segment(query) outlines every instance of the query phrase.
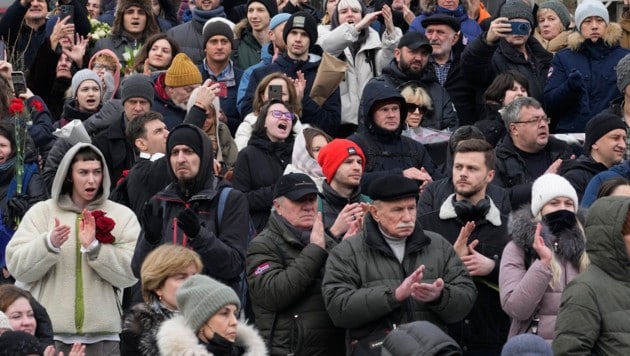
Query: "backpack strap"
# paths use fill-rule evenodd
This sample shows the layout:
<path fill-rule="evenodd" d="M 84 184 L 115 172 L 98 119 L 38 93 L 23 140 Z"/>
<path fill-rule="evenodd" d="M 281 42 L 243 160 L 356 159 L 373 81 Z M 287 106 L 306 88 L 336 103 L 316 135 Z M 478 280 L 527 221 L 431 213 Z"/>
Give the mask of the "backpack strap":
<path fill-rule="evenodd" d="M 227 186 L 229 187 L 224 187 L 221 191 L 219 196 L 218 207 L 217 218 L 218 216 L 218 225 L 220 225 L 222 220 L 226 202 L 229 192 L 234 188 Z"/>

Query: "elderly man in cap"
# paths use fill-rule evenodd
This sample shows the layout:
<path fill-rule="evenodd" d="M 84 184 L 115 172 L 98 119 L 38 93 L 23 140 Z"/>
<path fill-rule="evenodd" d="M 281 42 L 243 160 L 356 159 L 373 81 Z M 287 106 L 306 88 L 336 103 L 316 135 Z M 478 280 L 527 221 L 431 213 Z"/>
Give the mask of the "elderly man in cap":
<path fill-rule="evenodd" d="M 155 111 L 161 113 L 168 129 L 172 129 L 177 125 L 182 123 L 186 115 L 187 104 L 192 92 L 195 88 L 199 87 L 202 82 L 202 77 L 198 68 L 185 53 L 180 53 L 176 55 L 167 71 L 156 76 L 153 80 L 156 95 L 154 105 Z"/>
<path fill-rule="evenodd" d="M 460 124 L 450 96 L 440 83 L 432 67 L 428 67 L 429 57 L 433 51 L 432 45 L 424 34 L 415 31 L 404 34 L 401 38 L 396 49 L 394 49 L 394 59 L 382 71 L 382 75 L 371 80 L 383 80 L 400 91 L 405 83 L 414 81 L 420 83 L 429 94 L 433 102 L 433 111 L 423 118 L 423 126 L 429 126 L 438 130 L 447 129 L 454 129 Z"/>
<path fill-rule="evenodd" d="M 317 211 L 317 187 L 309 176 L 299 173 L 293 173 L 281 177 L 275 187 L 272 213 L 267 226 L 249 245 L 247 257 L 247 278 L 257 327 L 269 345 L 271 355 L 345 355 L 343 344 L 344 331 L 334 326 L 325 308 L 321 288 L 324 266 L 328 257 L 329 250 L 336 245 L 336 241 L 325 235 L 321 215 Z"/>
<path fill-rule="evenodd" d="M 464 265 L 448 242 L 439 234 L 423 230 L 416 222 L 416 211 L 418 184 L 413 180 L 396 175 L 392 175 L 375 181 L 370 187 L 370 196 L 375 202 L 370 207 L 370 214 L 364 218 L 362 231 L 357 235 L 344 240 L 330 254 L 327 264 L 322 289 L 327 310 L 335 325 L 346 328 L 346 345 L 349 355 L 381 355 L 380 345 L 387 334 L 399 324 L 425 319 L 445 330 L 447 324 L 462 320 L 470 311 L 476 299 L 476 288 Z"/>
<path fill-rule="evenodd" d="M 241 290 L 241 281 L 249 233 L 248 228 L 249 218 L 247 201 L 245 196 L 213 173 L 213 157 L 212 144 L 206 133 L 197 127 L 187 124 L 180 124 L 169 133 L 166 144 L 166 166 L 172 182 L 150 199 L 144 207 L 141 219 L 142 231 L 137 243 L 132 262 L 132 270 L 136 276 L 140 276 L 140 269 L 145 257 L 154 249 L 160 245 L 170 243 L 186 246 L 199 254 L 204 266 L 202 273 L 210 276 L 233 288 L 238 294 Z M 218 213 L 222 207 L 223 215 Z"/>

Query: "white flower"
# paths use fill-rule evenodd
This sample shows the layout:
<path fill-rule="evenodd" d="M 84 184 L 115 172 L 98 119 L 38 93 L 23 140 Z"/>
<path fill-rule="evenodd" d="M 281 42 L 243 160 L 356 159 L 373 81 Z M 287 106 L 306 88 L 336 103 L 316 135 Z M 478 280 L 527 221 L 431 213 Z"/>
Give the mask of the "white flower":
<path fill-rule="evenodd" d="M 129 61 L 131 60 L 131 56 L 129 52 L 125 52 L 121 55 L 123 55 L 124 60 L 128 62 Z"/>
<path fill-rule="evenodd" d="M 107 32 L 101 29 L 101 30 L 96 31 L 96 33 L 95 33 L 99 38 L 103 38 L 107 36 Z"/>

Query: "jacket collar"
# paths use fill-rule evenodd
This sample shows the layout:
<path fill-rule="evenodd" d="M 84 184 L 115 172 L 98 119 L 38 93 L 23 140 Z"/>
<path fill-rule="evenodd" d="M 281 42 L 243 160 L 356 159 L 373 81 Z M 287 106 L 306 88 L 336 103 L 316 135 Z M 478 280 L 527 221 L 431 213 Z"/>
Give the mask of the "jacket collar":
<path fill-rule="evenodd" d="M 457 218 L 457 216 L 453 202 L 455 197 L 455 192 L 454 194 L 449 195 L 441 206 L 439 213 L 439 218 L 443 220 L 452 219 Z M 486 196 L 490 203 L 490 208 L 488 212 L 485 217 L 486 221 L 490 223 L 495 226 L 502 226 L 501 218 L 501 214 L 499 210 L 494 203 L 490 197 Z"/>
<path fill-rule="evenodd" d="M 374 220 L 370 214 L 366 214 L 364 220 L 363 231 L 362 235 L 364 236 L 366 244 L 370 247 L 383 252 L 386 254 L 395 258 L 393 252 L 386 242 L 380 231 L 378 223 Z M 431 243 L 431 241 L 424 233 L 419 223 L 416 221 L 414 232 L 406 238 L 405 256 L 419 251 L 423 248 Z"/>

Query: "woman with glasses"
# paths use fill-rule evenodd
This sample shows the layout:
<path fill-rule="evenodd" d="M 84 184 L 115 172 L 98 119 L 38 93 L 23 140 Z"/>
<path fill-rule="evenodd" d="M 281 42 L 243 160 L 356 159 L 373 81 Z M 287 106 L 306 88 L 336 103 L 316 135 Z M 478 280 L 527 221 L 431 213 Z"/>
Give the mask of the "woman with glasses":
<path fill-rule="evenodd" d="M 422 87 L 420 83 L 410 83 L 403 86 L 401 93 L 407 104 L 406 109 L 408 113 L 404 123 L 407 130 L 411 129 L 415 129 L 421 126 L 424 127 L 430 127 L 438 129 L 439 125 L 435 126 L 430 123 L 436 119 L 432 117 L 433 109 L 432 100 L 429 93 Z"/>
<path fill-rule="evenodd" d="M 291 160 L 293 144 L 293 125 L 296 118 L 291 106 L 287 103 L 277 99 L 273 99 L 262 107 L 259 114 L 247 147 L 240 151 L 237 159 L 233 177 L 233 184 L 235 188 L 245 193 L 248 199 L 250 212 L 257 232 L 263 231 L 267 223 L 272 205 L 274 186 Z"/>
<path fill-rule="evenodd" d="M 301 124 L 298 117 L 302 115 L 302 107 L 301 103 L 302 99 L 296 91 L 294 81 L 282 72 L 275 72 L 264 77 L 257 86 L 254 96 L 253 105 L 253 112 L 247 114 L 235 133 L 234 140 L 240 152 L 247 146 L 252 133 L 253 128 L 258 118 L 258 115 L 263 105 L 272 99 L 279 99 L 290 104 L 294 112 L 298 118 L 294 123 L 293 129 L 296 134 L 301 131 Z"/>
<path fill-rule="evenodd" d="M 120 81 L 121 69 L 121 64 L 114 52 L 108 49 L 103 49 L 103 50 L 96 52 L 91 58 L 88 64 L 88 68 L 95 72 L 101 80 L 102 94 L 103 103 L 108 101 L 116 96 Z"/>

